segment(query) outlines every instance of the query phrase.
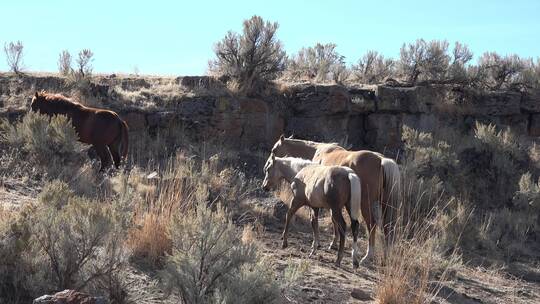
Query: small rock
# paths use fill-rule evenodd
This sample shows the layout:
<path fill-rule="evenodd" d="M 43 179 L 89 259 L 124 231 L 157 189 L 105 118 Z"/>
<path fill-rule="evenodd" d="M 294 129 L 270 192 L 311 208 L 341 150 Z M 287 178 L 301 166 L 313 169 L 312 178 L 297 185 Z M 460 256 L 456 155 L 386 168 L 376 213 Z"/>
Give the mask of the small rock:
<path fill-rule="evenodd" d="M 360 289 L 356 288 L 354 289 L 353 289 L 351 293 L 351 297 L 363 301 L 368 301 L 373 300 L 373 299 L 370 294 Z"/>
<path fill-rule="evenodd" d="M 93 297 L 87 294 L 73 290 L 66 289 L 53 295 L 45 295 L 38 298 L 34 299 L 33 304 L 106 304 L 108 303 L 106 299 L 102 297 Z"/>

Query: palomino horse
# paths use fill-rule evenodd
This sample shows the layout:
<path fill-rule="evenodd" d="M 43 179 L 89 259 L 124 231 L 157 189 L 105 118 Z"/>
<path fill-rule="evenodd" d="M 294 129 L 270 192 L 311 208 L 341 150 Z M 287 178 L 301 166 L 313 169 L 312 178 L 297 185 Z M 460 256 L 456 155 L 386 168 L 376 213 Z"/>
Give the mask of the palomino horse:
<path fill-rule="evenodd" d="M 336 165 L 349 167 L 358 175 L 362 183 L 361 211 L 369 232 L 369 241 L 366 255 L 363 260 L 369 259 L 373 256 L 372 249 L 375 244 L 375 229 L 377 225 L 384 229 L 387 244 L 391 241 L 393 228 L 393 209 L 397 207 L 400 190 L 400 174 L 398 165 L 392 159 L 386 158 L 379 153 L 366 150 L 356 151 L 348 151 L 334 143 L 323 143 L 287 138 L 282 135 L 272 148 L 272 153 L 281 157 L 286 156 L 299 157 L 312 160 L 324 165 Z M 338 228 L 334 221 L 334 231 L 335 235 L 331 247 L 335 246 L 337 240 Z"/>
<path fill-rule="evenodd" d="M 339 226 L 339 246 L 336 264 L 339 266 L 343 257 L 346 225 L 341 211 L 345 206 L 352 222 L 353 246 L 352 255 L 354 268 L 359 265 L 357 240 L 358 234 L 360 211 L 360 199 L 362 194 L 360 180 L 351 168 L 340 166 L 324 166 L 304 159 L 288 157 L 284 158 L 279 158 L 271 154 L 264 167 L 265 176 L 262 187 L 266 190 L 275 189 L 283 178 L 290 183 L 293 195 L 286 217 L 286 221 L 283 233 L 283 248 L 287 247 L 287 237 L 290 220 L 299 208 L 305 205 L 310 206 L 314 212 L 311 222 L 313 230 L 313 243 L 310 257 L 319 246 L 318 213 L 320 208 L 330 209 L 333 220 Z"/>
<path fill-rule="evenodd" d="M 110 165 L 110 157 L 111 153 L 116 168 L 119 167 L 121 159 L 127 157 L 128 145 L 128 126 L 115 112 L 107 110 L 87 107 L 79 103 L 72 101 L 63 95 L 46 93 L 43 91 L 39 93 L 37 91 L 32 99 L 31 107 L 32 111 L 37 112 L 51 116 L 56 115 L 65 115 L 71 120 L 72 124 L 79 136 L 79 141 L 93 145 L 101 161 L 101 172 Z"/>

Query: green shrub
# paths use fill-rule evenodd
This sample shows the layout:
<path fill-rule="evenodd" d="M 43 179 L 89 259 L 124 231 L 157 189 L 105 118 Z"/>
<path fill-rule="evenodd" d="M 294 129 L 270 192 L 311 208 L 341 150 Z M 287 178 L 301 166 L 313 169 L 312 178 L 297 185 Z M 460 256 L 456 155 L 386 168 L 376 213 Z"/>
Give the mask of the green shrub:
<path fill-rule="evenodd" d="M 55 181 L 45 186 L 36 205 L 23 208 L 18 215 L 7 219 L 3 215 L 0 222 L 0 301 L 16 302 L 21 301 L 25 303 L 38 296 L 55 291 L 66 289 L 91 290 L 98 283 L 109 277 L 123 265 L 122 236 L 119 228 L 117 212 L 110 206 L 75 195 L 64 182 Z"/>
<path fill-rule="evenodd" d="M 446 141 L 434 138 L 433 134 L 417 131 L 404 125 L 403 130 L 402 138 L 405 143 L 405 150 L 407 154 L 407 159 L 416 164 L 422 176 L 433 176 L 437 175 L 441 178 L 446 179 L 447 175 L 454 172 L 459 163 L 457 154 L 454 148 Z"/>
<path fill-rule="evenodd" d="M 384 56 L 376 51 L 370 50 L 365 54 L 358 60 L 357 64 L 352 66 L 352 73 L 356 81 L 360 83 L 373 84 L 382 83 L 386 77 L 390 76 L 395 73 L 395 61 L 390 58 L 384 58 Z"/>
<path fill-rule="evenodd" d="M 223 39 L 215 44 L 214 49 L 216 58 L 209 62 L 209 67 L 212 72 L 222 76 L 230 77 L 238 83 L 241 92 L 249 93 L 253 93 L 259 83 L 275 79 L 284 71 L 286 56 L 281 43 L 276 37 L 276 32 L 278 28 L 278 23 L 265 22 L 259 15 L 243 21 L 243 30 L 242 34 L 229 31 Z"/>
<path fill-rule="evenodd" d="M 19 148 L 37 158 L 43 162 L 48 162 L 52 159 L 63 158 L 68 158 L 81 150 L 81 145 L 78 141 L 78 136 L 70 121 L 66 116 L 58 115 L 51 117 L 32 112 L 30 112 L 23 117 L 22 121 L 12 124 L 5 120 L 0 123 L 0 141 L 4 144 L 11 148 Z"/>
<path fill-rule="evenodd" d="M 0 209 L 0 303 L 25 303 L 31 300 L 30 294 L 32 290 L 38 287 L 29 283 L 28 276 L 32 274 L 33 270 L 32 264 L 30 258 L 27 254 L 29 250 L 28 234 L 26 227 L 19 222 L 20 218 L 11 212 Z"/>
<path fill-rule="evenodd" d="M 241 237 L 223 209 L 219 206 L 215 212 L 207 208 L 204 203 L 199 203 L 192 211 L 176 213 L 172 220 L 172 225 L 170 233 L 173 245 L 172 254 L 168 257 L 166 267 L 162 274 L 163 279 L 169 290 L 178 292 L 185 303 L 239 303 L 269 303 L 277 297 L 278 288 L 273 279 L 273 275 L 267 266 L 262 265 L 254 244 L 243 244 Z"/>
<path fill-rule="evenodd" d="M 84 160 L 82 153 L 83 146 L 78 140 L 78 136 L 69 119 L 65 116 L 60 115 L 51 117 L 32 112 L 29 112 L 19 121 L 11 125 L 7 120 L 0 121 L 0 149 L 6 153 L 12 154 L 16 171 L 25 170 L 21 175 L 34 175 L 38 172 L 45 173 L 50 177 L 57 178 L 62 176 L 72 178 L 75 174 Z M 2 171 L 12 171 L 7 175 L 14 175 L 9 161 L 2 165 Z M 30 164 L 29 169 L 22 166 Z M 20 159 L 26 160 L 22 165 Z"/>
<path fill-rule="evenodd" d="M 411 178 L 410 182 L 414 187 L 405 185 L 404 199 L 415 203 L 415 209 L 428 210 L 433 204 L 429 197 L 452 198 L 459 204 L 452 204 L 443 209 L 443 216 L 439 218 L 440 224 L 448 226 L 444 234 L 440 236 L 441 243 L 448 252 L 458 240 L 463 249 L 482 249 L 492 251 L 496 250 L 500 255 L 509 258 L 528 254 L 526 243 L 538 237 L 540 189 L 527 171 L 538 169 L 533 147 L 527 146 L 527 141 L 521 140 L 508 130 L 499 130 L 496 126 L 477 123 L 469 134 L 459 134 L 455 131 L 442 130 L 436 133 L 423 133 L 406 127 L 402 128 L 406 151 L 406 162 L 403 175 Z"/>
<path fill-rule="evenodd" d="M 333 80 L 338 83 L 342 82 L 347 79 L 348 73 L 345 63 L 345 57 L 339 54 L 336 50 L 337 45 L 333 43 L 324 44 L 318 43 L 314 46 L 300 49 L 298 53 L 288 60 L 287 67 L 287 75 L 293 80 L 307 79 L 317 82 L 325 82 Z"/>
<path fill-rule="evenodd" d="M 90 281 L 107 274 L 119 267 L 120 261 L 120 239 L 116 221 L 109 206 L 74 195 L 67 185 L 60 182 L 53 182 L 53 184 L 46 187 L 40 196 L 40 204 L 30 218 L 32 225 L 30 229 L 33 240 L 48 262 L 48 267 L 43 276 L 54 284 L 55 289 L 62 290 L 67 288 L 74 289 L 81 289 L 87 286 Z"/>

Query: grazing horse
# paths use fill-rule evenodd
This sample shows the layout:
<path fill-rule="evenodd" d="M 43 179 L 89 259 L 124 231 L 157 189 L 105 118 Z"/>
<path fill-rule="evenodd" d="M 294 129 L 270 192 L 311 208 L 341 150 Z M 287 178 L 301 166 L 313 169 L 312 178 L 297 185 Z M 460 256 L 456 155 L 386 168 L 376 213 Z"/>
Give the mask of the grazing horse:
<path fill-rule="evenodd" d="M 265 176 L 262 187 L 266 190 L 274 189 L 279 185 L 281 180 L 285 179 L 291 186 L 293 197 L 287 215 L 283 235 L 283 248 L 287 248 L 287 237 L 290 220 L 299 208 L 305 205 L 312 207 L 314 215 L 311 220 L 313 232 L 313 242 L 310 257 L 319 246 L 318 213 L 320 208 L 330 209 L 333 221 L 339 226 L 339 246 L 336 265 L 340 265 L 343 256 L 346 226 L 341 210 L 345 207 L 351 219 L 351 227 L 354 241 L 352 250 L 353 266 L 358 268 L 358 247 L 357 242 L 360 212 L 360 200 L 362 193 L 360 179 L 350 168 L 341 166 L 326 166 L 317 164 L 311 161 L 292 157 L 278 158 L 271 154 L 264 167 Z"/>
<path fill-rule="evenodd" d="M 32 99 L 31 107 L 32 111 L 37 112 L 51 116 L 56 115 L 66 115 L 70 120 L 79 137 L 79 141 L 84 143 L 93 145 L 101 161 L 101 172 L 110 165 L 110 157 L 111 153 L 116 168 L 118 168 L 122 158 L 126 158 L 128 150 L 128 126 L 115 112 L 107 110 L 87 107 L 79 103 L 75 102 L 64 96 L 59 94 L 52 94 L 43 92 L 36 92 Z"/>
<path fill-rule="evenodd" d="M 282 135 L 272 148 L 272 153 L 279 157 L 288 156 L 309 159 L 324 165 L 336 165 L 350 167 L 358 176 L 362 183 L 361 211 L 369 232 L 369 238 L 368 247 L 365 259 L 369 259 L 373 256 L 372 249 L 375 244 L 375 227 L 379 226 L 384 229 L 387 245 L 391 242 L 394 223 L 394 209 L 398 207 L 398 202 L 400 191 L 400 174 L 398 165 L 391 159 L 385 157 L 379 153 L 367 150 L 355 151 L 348 151 L 335 143 L 320 143 L 311 141 L 287 138 Z M 331 244 L 331 248 L 335 246 L 338 235 L 337 226 L 334 221 L 334 239 Z"/>

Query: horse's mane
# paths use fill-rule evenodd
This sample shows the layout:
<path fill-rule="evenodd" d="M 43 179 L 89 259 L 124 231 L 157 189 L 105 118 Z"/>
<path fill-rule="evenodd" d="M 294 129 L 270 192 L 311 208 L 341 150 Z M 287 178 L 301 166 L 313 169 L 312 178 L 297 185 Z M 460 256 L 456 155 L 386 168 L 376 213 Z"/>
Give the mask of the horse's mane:
<path fill-rule="evenodd" d="M 296 157 L 285 157 L 281 158 L 278 158 L 289 163 L 294 170 L 295 168 L 295 171 L 299 171 L 300 169 L 309 165 L 317 164 L 317 163 L 310 160 Z"/>
<path fill-rule="evenodd" d="M 38 98 L 39 96 L 42 101 L 45 101 L 58 108 L 68 110 L 79 109 L 83 106 L 80 103 L 73 101 L 69 98 L 61 94 L 59 94 L 47 93 L 42 91 L 42 92 L 38 94 Z"/>
<path fill-rule="evenodd" d="M 310 146 L 315 147 L 323 145 L 334 146 L 341 147 L 338 145 L 340 144 L 335 142 L 331 143 L 325 143 L 312 141 L 308 140 L 296 139 L 290 138 L 286 138 L 287 141 L 300 142 Z"/>

